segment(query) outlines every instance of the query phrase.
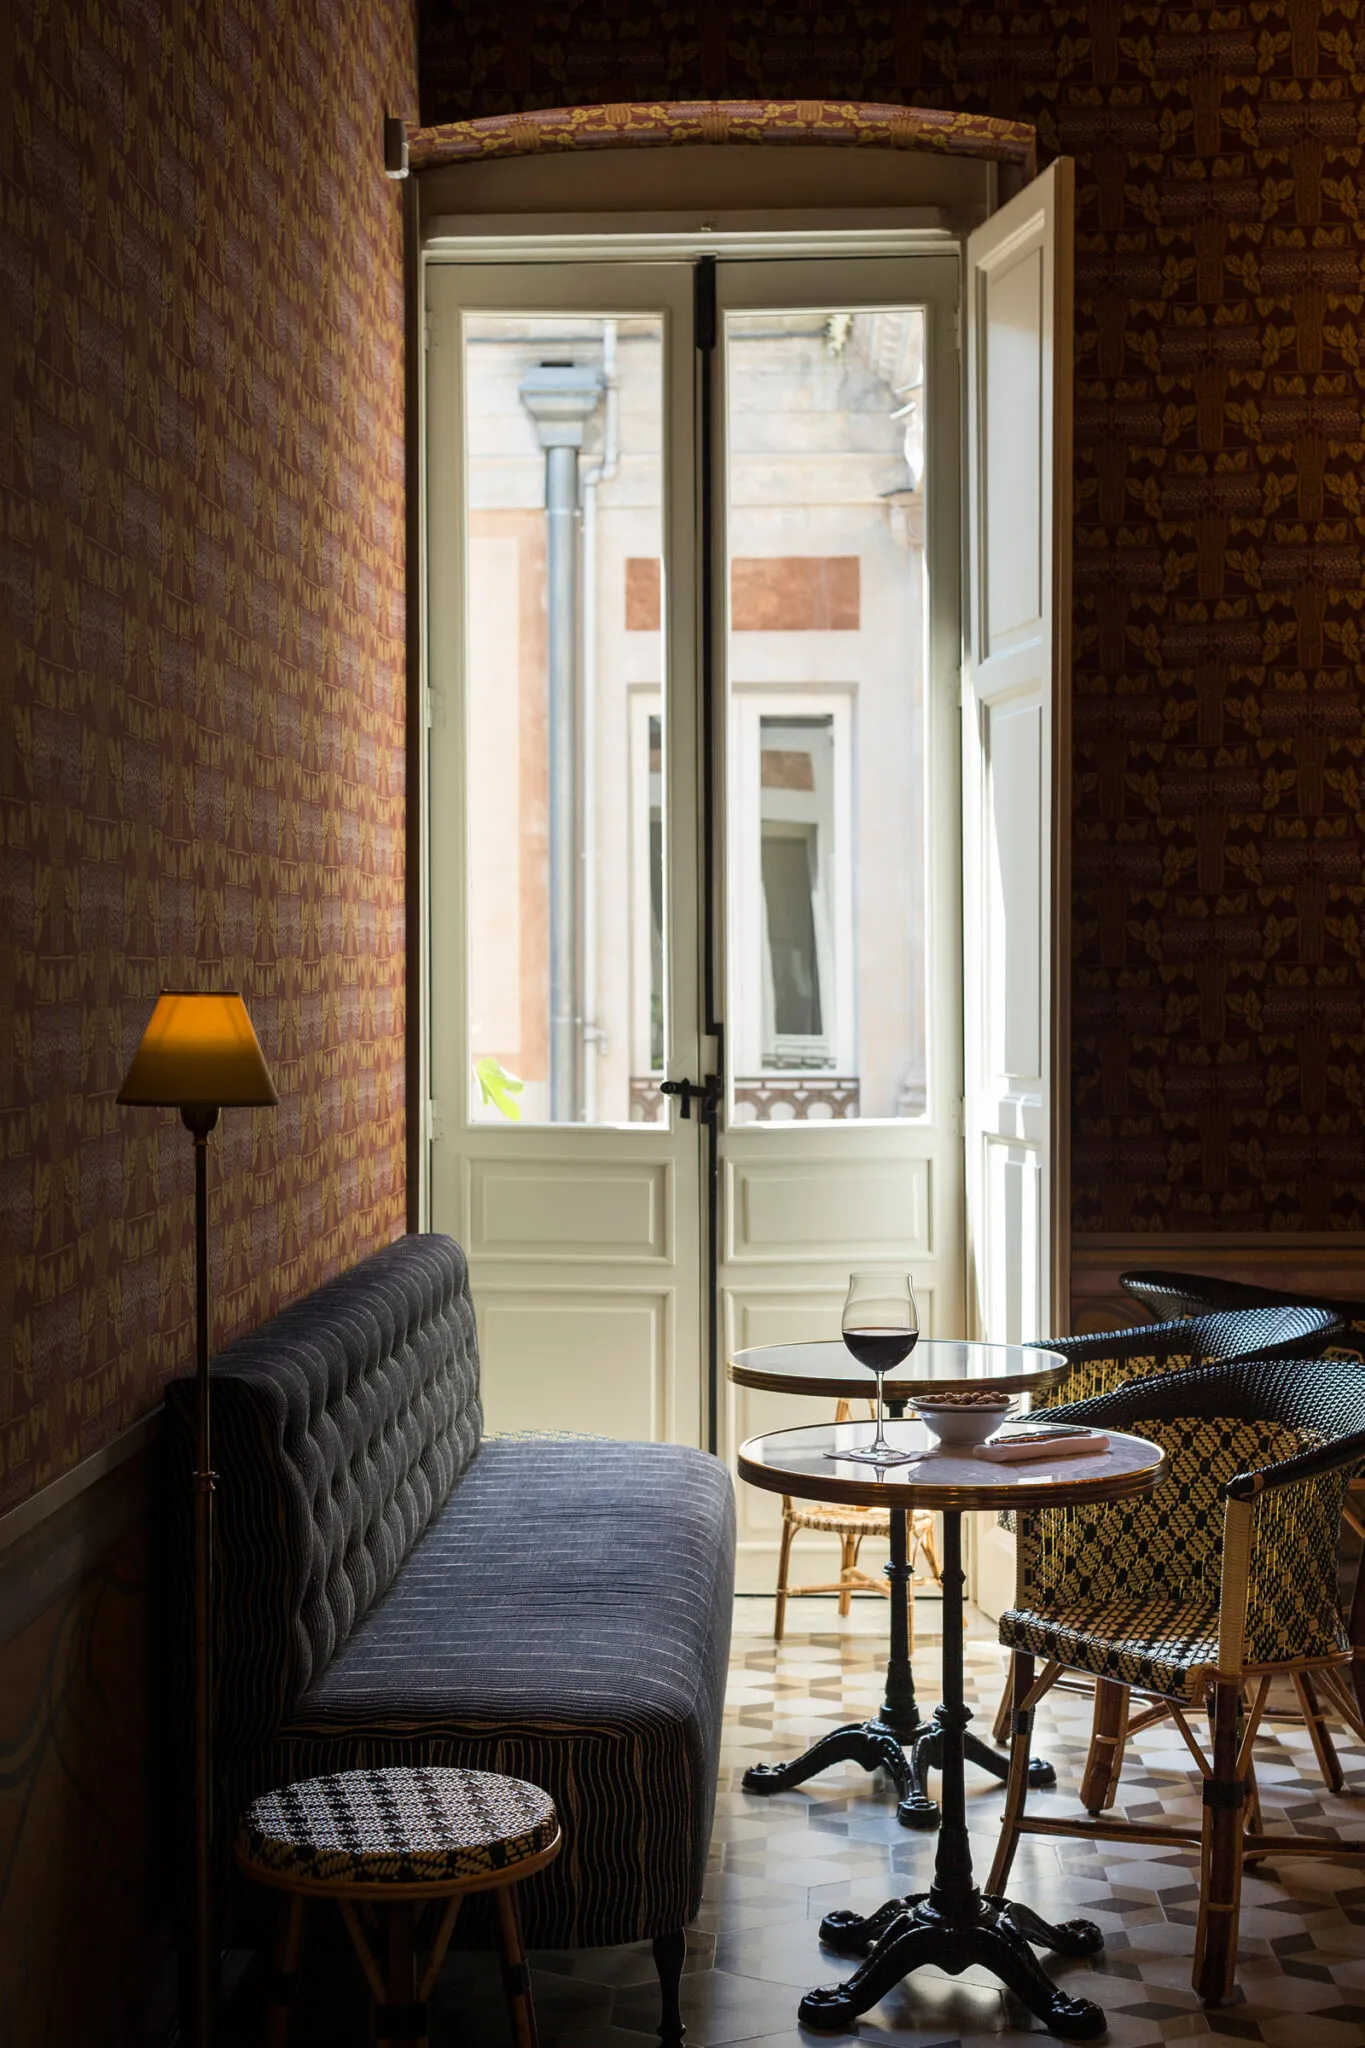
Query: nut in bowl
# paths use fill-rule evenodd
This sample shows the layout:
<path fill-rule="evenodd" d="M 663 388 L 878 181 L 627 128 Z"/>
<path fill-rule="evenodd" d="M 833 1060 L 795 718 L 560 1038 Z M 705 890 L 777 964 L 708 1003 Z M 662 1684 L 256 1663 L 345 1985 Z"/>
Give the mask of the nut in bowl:
<path fill-rule="evenodd" d="M 981 1389 L 950 1390 L 915 1398 L 912 1406 L 943 1449 L 965 1451 L 986 1441 L 1010 1416 L 1014 1405 L 1009 1394 Z"/>

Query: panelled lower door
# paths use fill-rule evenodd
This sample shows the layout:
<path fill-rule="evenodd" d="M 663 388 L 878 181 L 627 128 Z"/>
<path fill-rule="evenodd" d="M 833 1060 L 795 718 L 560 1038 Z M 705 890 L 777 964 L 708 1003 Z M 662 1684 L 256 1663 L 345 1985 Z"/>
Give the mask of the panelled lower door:
<path fill-rule="evenodd" d="M 1070 949 L 1059 925 L 1069 894 L 1068 576 L 1072 166 L 1063 158 L 969 238 L 966 269 L 968 534 L 963 705 L 963 845 L 965 926 L 974 937 L 965 954 L 965 1147 L 969 1334 L 1012 1343 L 1067 1328 L 1069 1231 L 1063 1131 L 1070 1077 L 1059 1071 Z M 1013 1591 L 1012 1544 L 992 1518 L 975 1518 L 971 1591 L 988 1613 L 1000 1613 Z"/>
<path fill-rule="evenodd" d="M 958 822 L 958 257 L 947 254 L 883 258 L 719 263 L 714 391 L 717 735 L 723 742 L 716 907 L 718 980 L 723 989 L 726 1083 L 720 1131 L 720 1353 L 759 1343 L 835 1337 L 851 1269 L 896 1264 L 913 1273 L 925 1334 L 962 1335 L 961 1029 Z M 759 1429 L 830 1418 L 816 1403 L 721 1385 L 719 1446 L 726 1455 Z M 739 1585 L 771 1590 L 779 1520 L 776 1499 L 741 1486 Z"/>
<path fill-rule="evenodd" d="M 649 1440 L 703 1441 L 701 1129 L 658 1094 L 663 1073 L 698 1071 L 698 856 L 692 274 L 691 264 L 434 264 L 427 273 L 429 569 L 432 1223 L 467 1246 L 479 1315 L 485 1409 L 490 1428 L 560 1427 Z"/>

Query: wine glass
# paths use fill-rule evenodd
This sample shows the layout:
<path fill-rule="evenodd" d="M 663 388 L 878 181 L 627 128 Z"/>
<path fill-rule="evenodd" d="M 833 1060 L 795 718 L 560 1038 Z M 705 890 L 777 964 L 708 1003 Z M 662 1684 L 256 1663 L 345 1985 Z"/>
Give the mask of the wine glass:
<path fill-rule="evenodd" d="M 854 1359 L 876 1376 L 876 1434 L 870 1448 L 840 1455 L 882 1467 L 913 1461 L 919 1454 L 895 1450 L 884 1437 L 883 1376 L 907 1358 L 918 1340 L 919 1327 L 911 1277 L 903 1272 L 860 1271 L 852 1273 L 842 1316 L 843 1342 Z"/>

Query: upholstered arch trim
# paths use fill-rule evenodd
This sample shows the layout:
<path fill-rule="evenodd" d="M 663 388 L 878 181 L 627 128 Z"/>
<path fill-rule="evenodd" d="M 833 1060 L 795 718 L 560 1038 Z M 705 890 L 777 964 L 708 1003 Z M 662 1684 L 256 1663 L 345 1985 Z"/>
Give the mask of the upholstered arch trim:
<path fill-rule="evenodd" d="M 668 147 L 701 144 L 813 145 L 914 150 L 1008 162 L 1032 176 L 1036 168 L 1036 131 L 1031 124 L 964 112 L 842 101 L 808 100 L 648 102 L 540 109 L 409 130 L 410 165 L 414 170 L 474 160 L 615 147 Z"/>

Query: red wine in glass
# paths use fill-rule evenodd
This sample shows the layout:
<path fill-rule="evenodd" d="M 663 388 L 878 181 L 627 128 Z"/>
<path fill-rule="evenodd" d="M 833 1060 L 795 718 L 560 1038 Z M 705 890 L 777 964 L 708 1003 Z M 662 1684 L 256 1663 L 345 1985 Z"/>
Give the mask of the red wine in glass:
<path fill-rule="evenodd" d="M 842 1319 L 843 1340 L 852 1357 L 874 1374 L 876 1381 L 876 1431 L 872 1446 L 856 1454 L 860 1460 L 880 1465 L 904 1462 L 913 1454 L 895 1451 L 884 1436 L 883 1376 L 907 1359 L 919 1338 L 918 1319 L 910 1276 L 904 1273 L 855 1272 L 851 1277 Z"/>

